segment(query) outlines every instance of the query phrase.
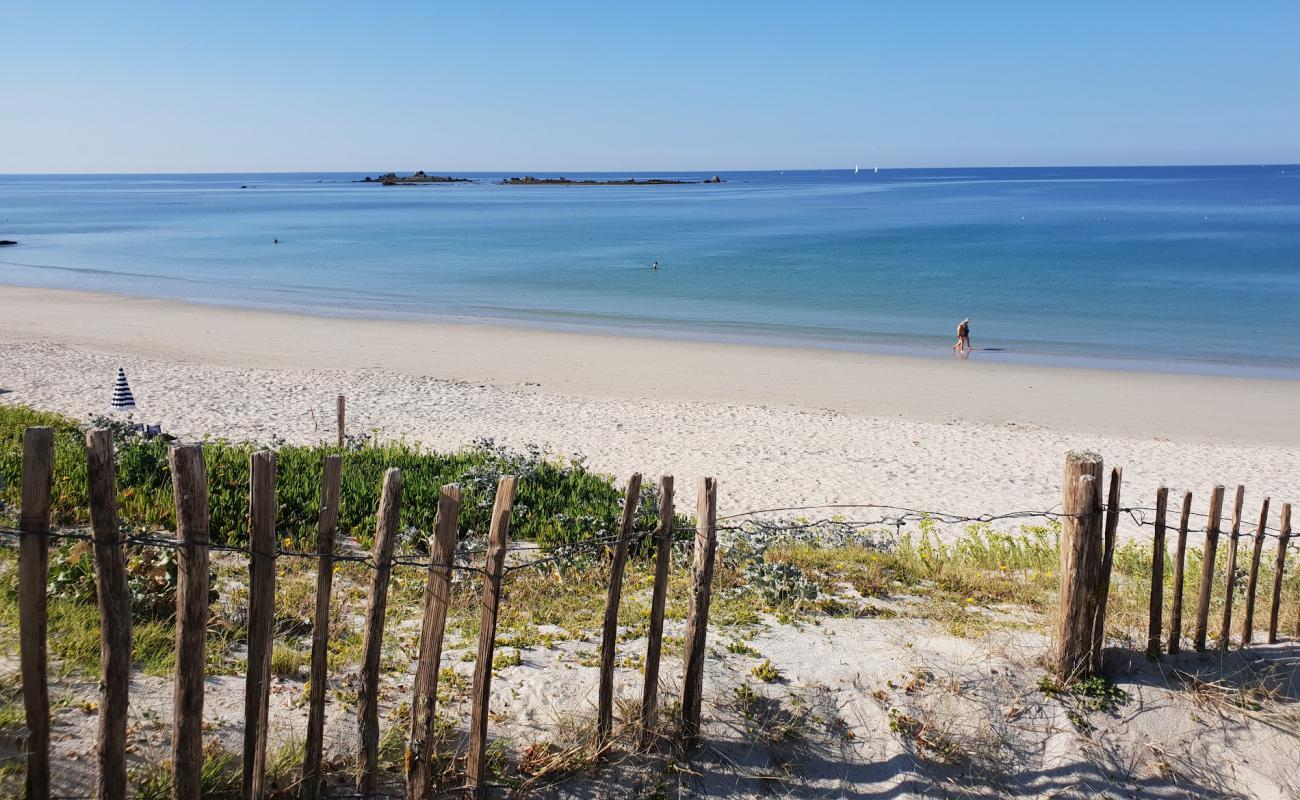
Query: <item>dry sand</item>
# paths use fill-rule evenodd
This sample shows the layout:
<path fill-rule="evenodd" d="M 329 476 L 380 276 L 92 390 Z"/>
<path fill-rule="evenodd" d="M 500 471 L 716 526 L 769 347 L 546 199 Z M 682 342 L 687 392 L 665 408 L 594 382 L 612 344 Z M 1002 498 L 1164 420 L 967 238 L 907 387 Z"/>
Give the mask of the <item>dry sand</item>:
<path fill-rule="evenodd" d="M 106 412 L 116 368 L 125 366 L 140 410 L 137 416 L 184 437 L 221 436 L 310 442 L 334 438 L 334 395 L 349 396 L 349 429 L 454 449 L 486 436 L 510 445 L 539 444 L 560 455 L 582 455 L 593 468 L 621 477 L 635 471 L 676 474 L 688 508 L 698 476 L 718 476 L 721 513 L 776 506 L 879 503 L 969 514 L 1052 508 L 1058 501 L 1062 455 L 1070 449 L 1092 449 L 1125 468 L 1126 502 L 1149 506 L 1160 483 L 1202 494 L 1214 483 L 1245 483 L 1249 499 L 1295 497 L 1300 454 L 1300 381 L 1088 370 L 873 355 L 811 349 L 759 347 L 564 333 L 506 326 L 342 319 L 228 309 L 90 293 L 0 287 L 0 402 L 22 403 L 83 417 Z"/>
<path fill-rule="evenodd" d="M 907 616 L 910 600 L 885 604 L 903 614 L 789 625 L 768 617 L 757 629 L 710 629 L 701 745 L 688 755 L 631 753 L 634 732 L 625 730 L 605 765 L 517 795 L 565 798 L 863 798 L 1147 798 L 1165 800 L 1228 798 L 1283 800 L 1300 796 L 1294 758 L 1298 729 L 1300 645 L 1290 642 L 1205 658 L 1189 652 L 1154 665 L 1130 649 L 1109 653 L 1115 681 L 1128 698 L 1109 711 L 1087 711 L 1084 700 L 1051 698 L 1039 688 L 1047 637 L 1032 631 L 1000 631 L 959 639 L 930 621 Z M 581 745 L 595 717 L 596 643 L 568 641 L 520 650 L 521 664 L 500 669 L 494 679 L 490 732 L 514 766 L 526 752 Z M 59 679 L 53 687 L 64 701 L 55 715 L 53 748 L 59 792 L 78 796 L 94 784 L 94 682 Z M 138 674 L 132 684 L 129 745 L 132 768 L 167 760 L 172 681 Z M 407 620 L 386 634 L 382 729 L 404 737 L 407 725 L 392 713 L 410 699 L 417 620 Z M 243 675 L 220 675 L 206 680 L 205 739 L 238 754 L 243 737 Z M 303 740 L 306 686 L 301 676 L 272 680 L 270 711 L 272 752 Z M 352 674 L 332 676 L 325 738 L 328 763 L 346 765 L 357 748 L 355 706 L 344 697 L 356 680 Z M 446 746 L 464 748 L 469 710 L 463 688 L 437 710 L 454 728 Z M 467 686 L 475 666 L 460 657 L 473 651 L 473 641 L 451 639 L 441 662 Z M 663 696 L 670 701 L 680 694 L 680 658 L 672 647 L 665 653 Z M 615 690 L 624 703 L 640 697 L 640 670 L 620 667 Z M 644 654 L 644 637 L 620 643 L 619 658 Z M 771 683 L 756 679 L 752 671 L 764 659 L 780 673 Z M 334 792 L 351 797 L 345 769 L 330 778 Z M 743 641 L 762 655 L 728 652 L 727 643 Z M 683 624 L 670 621 L 665 634 L 680 637 Z M 969 615 L 1003 616 L 999 610 L 970 609 Z"/>

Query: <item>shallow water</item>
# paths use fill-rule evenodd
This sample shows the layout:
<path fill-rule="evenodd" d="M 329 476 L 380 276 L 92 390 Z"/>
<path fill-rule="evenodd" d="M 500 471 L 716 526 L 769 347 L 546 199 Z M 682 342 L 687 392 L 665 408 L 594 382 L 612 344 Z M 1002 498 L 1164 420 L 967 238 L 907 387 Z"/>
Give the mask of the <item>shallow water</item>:
<path fill-rule="evenodd" d="M 1290 329 L 1300 303 L 1300 166 L 1247 167 L 974 169 L 723 173 L 724 185 L 576 187 L 498 186 L 500 175 L 473 174 L 476 184 L 388 187 L 352 183 L 360 174 L 100 176 L 0 176 L 0 238 L 21 241 L 0 251 L 0 283 L 116 292 L 248 307 L 383 317 L 482 317 L 567 328 L 946 355 L 956 323 L 969 315 L 976 359 L 1038 360 L 1200 371 L 1300 375 L 1300 340 Z M 653 175 L 697 180 L 705 174 Z"/>

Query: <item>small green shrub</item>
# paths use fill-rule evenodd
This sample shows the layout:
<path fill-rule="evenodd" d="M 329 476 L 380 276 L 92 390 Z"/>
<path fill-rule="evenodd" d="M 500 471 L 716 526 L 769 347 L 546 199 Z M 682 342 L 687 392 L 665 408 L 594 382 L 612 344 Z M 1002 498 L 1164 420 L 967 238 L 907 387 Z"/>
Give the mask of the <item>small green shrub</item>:
<path fill-rule="evenodd" d="M 747 642 L 741 640 L 738 640 L 727 643 L 726 648 L 727 652 L 733 654 L 750 656 L 756 658 L 761 656 L 760 652 Z"/>
<path fill-rule="evenodd" d="M 780 671 L 772 664 L 770 660 L 764 660 L 762 663 L 752 668 L 751 674 L 757 679 L 767 683 L 771 683 L 780 680 L 782 676 Z"/>
<path fill-rule="evenodd" d="M 128 545 L 126 566 L 128 591 L 133 615 L 137 620 L 170 619 L 175 613 L 178 568 L 176 550 L 168 548 Z M 72 541 L 53 549 L 50 554 L 50 577 L 48 587 L 48 595 L 87 604 L 96 603 L 97 591 L 94 579 L 93 545 L 85 541 Z M 218 599 L 217 589 L 210 589 L 210 603 Z M 209 584 L 215 586 L 215 575 Z"/>
<path fill-rule="evenodd" d="M 519 666 L 522 662 L 521 650 L 510 650 L 512 651 L 502 650 L 495 652 L 492 662 L 492 667 L 495 672 L 508 667 Z"/>
<path fill-rule="evenodd" d="M 310 660 L 310 652 L 296 649 L 287 645 L 276 643 L 273 647 L 270 666 L 272 674 L 279 677 L 295 678 L 299 676 L 300 671 L 308 665 Z"/>

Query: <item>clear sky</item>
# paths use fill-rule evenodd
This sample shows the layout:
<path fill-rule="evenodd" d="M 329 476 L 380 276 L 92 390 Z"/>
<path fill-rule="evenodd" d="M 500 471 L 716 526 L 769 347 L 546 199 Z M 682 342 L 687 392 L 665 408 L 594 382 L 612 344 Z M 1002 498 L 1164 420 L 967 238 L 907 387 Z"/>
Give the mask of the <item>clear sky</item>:
<path fill-rule="evenodd" d="M 1300 2 L 1032 2 L 810 1 L 500 2 L 286 2 L 61 2 L 57 0 L 4 0 L 0 20 L 0 173 L 377 170 L 727 170 L 878 166 L 1246 163 L 1300 162 Z"/>

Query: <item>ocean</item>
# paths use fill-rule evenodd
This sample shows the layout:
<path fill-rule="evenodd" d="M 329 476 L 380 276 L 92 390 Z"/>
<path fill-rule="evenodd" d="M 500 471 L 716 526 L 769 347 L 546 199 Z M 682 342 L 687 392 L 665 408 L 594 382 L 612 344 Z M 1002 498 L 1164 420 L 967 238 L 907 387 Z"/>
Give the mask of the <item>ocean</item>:
<path fill-rule="evenodd" d="M 1043 362 L 1107 367 L 1300 377 L 1300 338 L 1294 330 L 1300 305 L 1300 165 L 1211 167 L 914 169 L 722 172 L 723 184 L 639 186 L 500 186 L 501 174 L 457 173 L 477 183 L 389 187 L 353 182 L 367 173 L 48 176 L 0 176 L 0 237 L 20 244 L 0 249 L 0 283 L 112 292 L 220 305 L 337 315 L 442 320 L 482 319 L 571 330 L 950 357 L 956 324 L 970 317 L 974 360 Z M 708 178 L 714 173 L 566 173 L 569 178 Z"/>

